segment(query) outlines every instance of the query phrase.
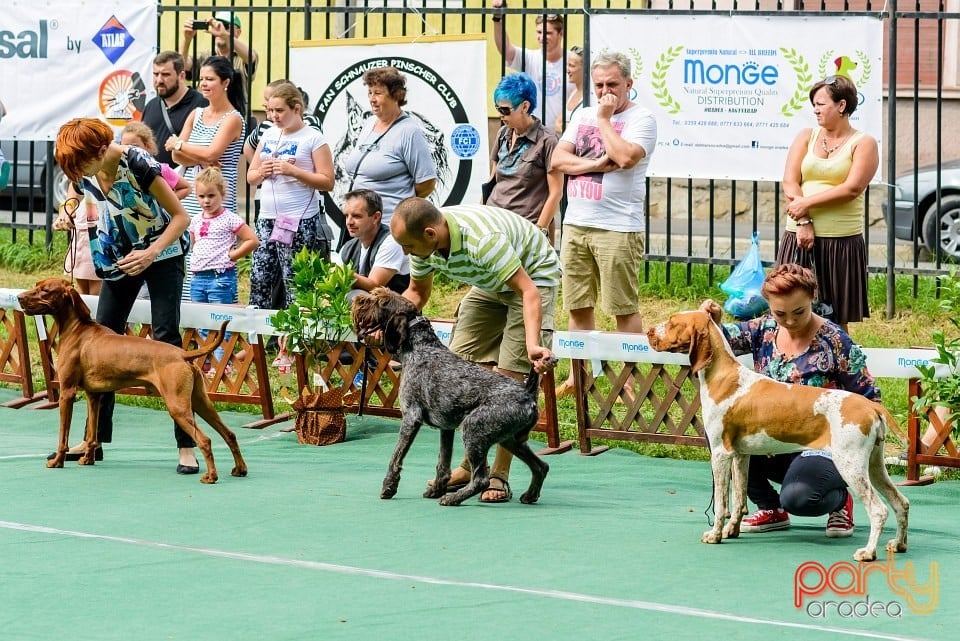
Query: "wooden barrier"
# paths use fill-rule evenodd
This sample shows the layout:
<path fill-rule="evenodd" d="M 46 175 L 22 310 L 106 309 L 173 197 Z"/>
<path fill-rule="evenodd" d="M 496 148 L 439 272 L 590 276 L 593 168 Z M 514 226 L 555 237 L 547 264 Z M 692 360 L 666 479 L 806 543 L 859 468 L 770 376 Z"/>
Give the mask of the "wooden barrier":
<path fill-rule="evenodd" d="M 269 425 L 289 420 L 290 413 L 275 414 L 262 335 L 257 335 L 257 341 L 252 344 L 244 333 L 234 332 L 223 342 L 224 358 L 218 360 L 214 354 L 209 355 L 210 375 L 204 377 L 208 395 L 212 401 L 259 405 L 263 418 L 241 426 L 246 428 L 261 429 Z M 47 402 L 35 407 L 42 410 L 57 407 L 59 402 L 59 384 L 55 368 L 59 329 L 55 322 L 45 317 L 38 324 L 38 332 L 41 336 L 40 345 L 40 356 L 47 392 Z M 205 341 L 196 328 L 183 328 L 182 347 L 187 350 L 199 348 L 216 338 L 216 332 L 211 331 Z M 133 327 L 128 323 L 127 334 L 152 339 L 152 328 L 148 323 Z M 155 389 L 139 386 L 118 390 L 119 394 L 158 396 Z"/>
<path fill-rule="evenodd" d="M 360 387 L 355 380 L 362 364 L 370 353 L 372 369 L 368 369 L 366 393 L 363 400 L 363 411 L 368 414 L 395 418 L 401 418 L 399 403 L 399 387 L 401 372 L 393 369 L 390 364 L 392 357 L 389 353 L 351 342 L 340 342 L 329 352 L 321 363 L 308 363 L 301 353 L 294 356 L 299 391 L 306 387 L 312 391 L 315 384 L 310 372 L 314 373 L 329 386 L 343 386 L 347 403 L 346 412 L 357 413 L 360 407 Z M 572 450 L 573 442 L 560 440 L 556 403 L 554 375 L 552 371 L 542 377 L 541 386 L 544 396 L 544 401 L 538 422 L 532 431 L 544 433 L 547 440 L 547 447 L 539 451 L 541 455 L 557 454 Z"/>
<path fill-rule="evenodd" d="M 933 411 L 926 411 L 925 416 L 936 431 L 936 437 L 929 446 L 923 445 L 921 437 L 921 421 L 912 399 L 922 395 L 923 390 L 920 381 L 912 377 L 908 383 L 909 414 L 908 419 L 908 440 L 906 470 L 907 480 L 900 485 L 927 485 L 934 482 L 934 478 L 928 475 L 920 476 L 919 471 L 921 464 L 945 467 L 960 467 L 960 453 L 952 437 L 953 422 L 945 422 Z M 938 454 L 942 448 L 947 454 Z"/>
<path fill-rule="evenodd" d="M 2 333 L 0 337 L 0 380 L 20 387 L 22 397 L 1 404 L 6 407 L 20 408 L 44 399 L 48 396 L 46 391 L 35 393 L 32 377 L 29 347 L 27 336 L 25 315 L 20 310 L 0 308 L 0 326 Z"/>

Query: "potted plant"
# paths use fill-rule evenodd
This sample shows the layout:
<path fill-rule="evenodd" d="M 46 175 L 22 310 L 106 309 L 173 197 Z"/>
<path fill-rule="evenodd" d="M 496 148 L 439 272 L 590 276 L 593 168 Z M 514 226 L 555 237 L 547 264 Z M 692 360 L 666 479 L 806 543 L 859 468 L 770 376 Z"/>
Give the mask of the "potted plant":
<path fill-rule="evenodd" d="M 956 268 L 951 268 L 949 277 L 941 280 L 941 298 L 939 306 L 944 311 L 954 331 L 949 335 L 942 329 L 934 329 L 931 335 L 934 348 L 937 352 L 936 357 L 932 358 L 929 365 L 916 365 L 921 374 L 919 378 L 920 394 L 911 398 L 915 411 L 929 420 L 937 407 L 946 408 L 944 422 L 952 424 L 953 438 L 960 436 L 960 421 L 956 420 L 958 408 L 960 408 L 960 280 Z"/>
<path fill-rule="evenodd" d="M 293 301 L 286 309 L 280 310 L 271 316 L 271 322 L 282 338 L 285 349 L 299 358 L 298 372 L 312 372 L 323 360 L 335 360 L 340 351 L 336 347 L 351 334 L 352 329 L 348 296 L 354 281 L 352 265 L 334 265 L 323 255 L 304 248 L 292 257 Z M 324 445 L 343 441 L 345 437 L 344 388 L 340 386 L 328 386 L 321 375 L 322 387 L 312 393 L 305 381 L 300 396 L 292 405 L 297 412 L 295 427 L 300 443 Z"/>

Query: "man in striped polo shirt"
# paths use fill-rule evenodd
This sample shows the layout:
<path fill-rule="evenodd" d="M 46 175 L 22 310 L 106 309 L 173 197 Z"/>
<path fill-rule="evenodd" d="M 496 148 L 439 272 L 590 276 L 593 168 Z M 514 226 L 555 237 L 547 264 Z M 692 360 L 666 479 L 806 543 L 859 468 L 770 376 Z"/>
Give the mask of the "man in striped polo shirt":
<path fill-rule="evenodd" d="M 390 222 L 392 236 L 410 258 L 410 283 L 403 295 L 422 310 L 432 293 L 433 273 L 441 273 L 472 286 L 459 304 L 450 345 L 452 351 L 469 361 L 494 365 L 497 371 L 521 381 L 533 365 L 541 374 L 549 369 L 556 295 L 561 275 L 560 262 L 545 235 L 529 221 L 507 210 L 483 205 L 460 205 L 439 209 L 423 198 L 410 197 L 399 203 Z M 490 475 L 490 488 L 481 495 L 482 502 L 505 502 L 511 499 L 508 477 L 512 455 L 499 445 Z M 451 475 L 450 485 L 465 483 L 469 480 L 468 462 L 464 461 Z"/>

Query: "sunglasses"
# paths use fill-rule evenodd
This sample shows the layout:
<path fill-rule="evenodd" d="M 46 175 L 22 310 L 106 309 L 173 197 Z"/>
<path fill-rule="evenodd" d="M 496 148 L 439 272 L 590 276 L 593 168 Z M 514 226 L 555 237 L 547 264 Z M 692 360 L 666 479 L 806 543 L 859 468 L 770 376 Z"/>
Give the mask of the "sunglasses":
<path fill-rule="evenodd" d="M 825 77 L 822 82 L 827 85 L 835 85 L 836 81 L 839 77 L 836 75 L 830 75 L 826 77 Z"/>
<path fill-rule="evenodd" d="M 496 109 L 499 114 L 503 116 L 508 116 L 512 114 L 514 107 L 508 106 L 504 106 L 496 105 Z"/>
<path fill-rule="evenodd" d="M 583 48 L 579 46 L 574 46 L 570 47 L 570 52 L 575 54 L 579 56 L 583 56 Z"/>

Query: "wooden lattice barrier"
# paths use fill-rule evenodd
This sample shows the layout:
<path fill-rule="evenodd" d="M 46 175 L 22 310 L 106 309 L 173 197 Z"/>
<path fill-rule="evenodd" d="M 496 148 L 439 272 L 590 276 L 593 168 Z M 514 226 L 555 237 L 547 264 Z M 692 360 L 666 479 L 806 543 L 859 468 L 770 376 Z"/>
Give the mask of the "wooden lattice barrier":
<path fill-rule="evenodd" d="M 399 385 L 402 372 L 391 367 L 392 356 L 384 351 L 349 342 L 342 342 L 335 345 L 320 363 L 311 364 L 300 354 L 294 355 L 298 389 L 306 387 L 312 391 L 314 384 L 312 374 L 316 374 L 329 386 L 343 386 L 347 412 L 356 413 L 360 410 L 360 395 L 361 385 L 355 380 L 365 359 L 369 359 L 366 389 L 363 401 L 363 412 L 373 415 L 395 418 L 401 418 L 399 403 Z M 545 434 L 548 446 L 537 453 L 543 455 L 562 453 L 571 450 L 574 442 L 560 440 L 556 403 L 554 375 L 552 371 L 541 378 L 541 388 L 544 398 L 538 422 L 533 431 Z"/>
<path fill-rule="evenodd" d="M 21 310 L 0 308 L 0 368 L 0 380 L 21 387 L 21 398 L 2 403 L 4 407 L 20 408 L 48 397 L 46 391 L 35 393 L 32 377 L 29 348 L 27 337 L 25 317 Z"/>
<path fill-rule="evenodd" d="M 218 360 L 213 352 L 208 356 L 209 370 L 204 378 L 208 396 L 212 401 L 259 405 L 263 418 L 242 426 L 257 429 L 290 419 L 290 413 L 275 414 L 262 335 L 257 335 L 256 342 L 250 342 L 247 335 L 241 332 L 233 332 L 222 342 L 223 358 Z M 56 373 L 56 357 L 59 333 L 59 329 L 55 321 L 44 316 L 43 336 L 40 341 L 40 358 L 47 390 L 47 402 L 35 407 L 40 410 L 56 407 L 59 401 L 59 383 Z M 216 331 L 210 330 L 205 340 L 196 328 L 183 328 L 182 347 L 187 350 L 197 349 L 216 339 Z M 152 328 L 148 323 L 135 326 L 128 324 L 126 334 L 152 339 Z M 121 389 L 118 394 L 159 396 L 155 389 L 139 386 Z"/>
<path fill-rule="evenodd" d="M 575 383 L 575 396 L 580 449 L 582 454 L 595 455 L 607 450 L 608 446 L 593 447 L 590 439 L 600 439 L 707 447 L 703 424 L 698 413 L 700 408 L 699 383 L 691 374 L 689 366 L 601 361 L 602 375 L 595 377 L 588 371 L 588 361 L 576 359 L 570 361 Z M 609 389 L 600 385 L 601 380 L 609 383 Z"/>
<path fill-rule="evenodd" d="M 933 476 L 919 476 L 920 464 L 944 467 L 960 467 L 960 453 L 952 437 L 953 421 L 944 422 L 934 410 L 923 413 L 936 432 L 935 440 L 927 446 L 922 443 L 921 420 L 913 402 L 914 398 L 923 395 L 922 385 L 918 379 L 912 377 L 908 382 L 909 411 L 907 425 L 907 451 L 906 472 L 907 480 L 901 485 L 926 485 L 934 482 Z M 941 448 L 946 454 L 940 454 Z"/>

